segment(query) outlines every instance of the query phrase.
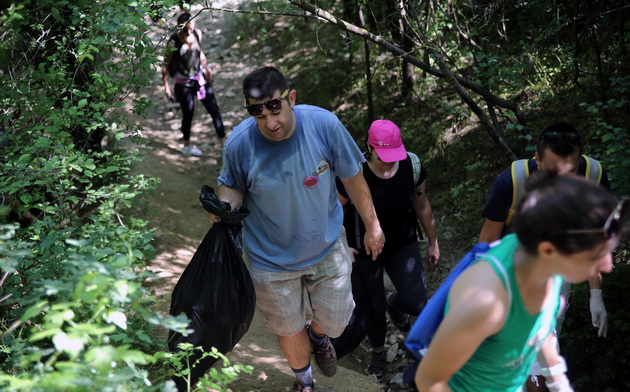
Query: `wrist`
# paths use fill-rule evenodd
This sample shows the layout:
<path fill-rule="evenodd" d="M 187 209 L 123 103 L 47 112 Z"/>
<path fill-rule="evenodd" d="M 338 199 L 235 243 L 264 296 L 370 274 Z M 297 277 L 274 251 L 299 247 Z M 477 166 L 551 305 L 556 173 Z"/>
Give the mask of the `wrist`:
<path fill-rule="evenodd" d="M 600 289 L 590 289 L 590 296 L 592 297 L 596 297 L 601 298 L 602 296 L 602 290 Z"/>
<path fill-rule="evenodd" d="M 546 378 L 545 383 L 547 387 L 550 392 L 573 392 L 573 390 L 566 375 L 563 374 L 562 376 L 554 381 L 550 381 L 552 380 Z"/>
<path fill-rule="evenodd" d="M 547 378 L 557 376 L 563 375 L 567 371 L 566 362 L 562 356 L 558 356 L 558 362 L 554 365 L 546 367 L 541 367 L 541 375 Z"/>

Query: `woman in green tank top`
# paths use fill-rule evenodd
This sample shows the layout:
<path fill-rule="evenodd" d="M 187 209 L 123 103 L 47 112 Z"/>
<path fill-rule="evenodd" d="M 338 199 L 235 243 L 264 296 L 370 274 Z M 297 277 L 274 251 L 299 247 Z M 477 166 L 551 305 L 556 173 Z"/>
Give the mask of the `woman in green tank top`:
<path fill-rule="evenodd" d="M 556 347 L 553 333 L 556 314 L 561 308 L 560 286 L 562 278 L 573 283 L 582 282 L 602 272 L 609 272 L 612 268 L 612 249 L 617 246 L 628 199 L 618 202 L 617 198 L 601 187 L 580 178 L 540 173 L 533 175 L 528 182 L 528 193 L 521 203 L 513 222 L 515 234 L 504 237 L 459 276 L 451 288 L 445 310 L 445 316 L 417 370 L 415 381 L 419 391 L 458 391 L 511 392 L 521 391 L 536 356 L 543 367 L 549 391 L 573 391 L 566 376 L 566 366 Z"/>

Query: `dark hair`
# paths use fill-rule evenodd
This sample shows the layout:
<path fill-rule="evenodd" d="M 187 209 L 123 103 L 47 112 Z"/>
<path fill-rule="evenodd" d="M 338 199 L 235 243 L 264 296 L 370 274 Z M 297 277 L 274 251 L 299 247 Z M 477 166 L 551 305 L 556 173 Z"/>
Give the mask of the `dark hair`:
<path fill-rule="evenodd" d="M 192 17 L 190 13 L 186 12 L 185 12 L 180 15 L 179 16 L 177 20 L 178 25 L 183 25 L 187 23 L 191 18 Z"/>
<path fill-rule="evenodd" d="M 566 157 L 577 153 L 582 154 L 583 144 L 579 132 L 570 124 L 562 122 L 558 122 L 548 126 L 540 133 L 537 147 L 537 151 L 540 157 L 543 158 L 545 150 L 548 148 L 554 153 L 562 157 Z M 559 142 L 549 142 L 545 136 L 548 132 L 553 132 L 561 134 L 568 134 L 577 135 L 577 140 L 572 142 L 567 140 L 563 140 Z"/>
<path fill-rule="evenodd" d="M 282 94 L 288 87 L 288 83 L 282 73 L 274 67 L 267 66 L 255 70 L 245 77 L 243 84 L 243 91 L 246 101 L 251 98 L 258 100 L 266 98 L 272 98 L 276 91 L 280 91 Z"/>
<path fill-rule="evenodd" d="M 607 240 L 603 233 L 563 233 L 567 230 L 601 228 L 617 204 L 617 198 L 604 188 L 581 177 L 567 176 L 560 176 L 552 173 L 536 172 L 531 175 L 526 184 L 527 193 L 520 203 L 513 221 L 513 229 L 526 252 L 535 256 L 539 244 L 544 241 L 550 241 L 561 253 L 571 254 L 592 249 Z"/>

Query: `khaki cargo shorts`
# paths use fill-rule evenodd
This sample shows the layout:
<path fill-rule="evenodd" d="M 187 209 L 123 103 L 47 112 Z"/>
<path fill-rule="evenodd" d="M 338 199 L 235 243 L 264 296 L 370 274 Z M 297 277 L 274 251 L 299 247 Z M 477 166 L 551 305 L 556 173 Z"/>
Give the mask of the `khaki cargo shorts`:
<path fill-rule="evenodd" d="M 304 328 L 308 320 L 315 321 L 329 337 L 339 337 L 348 323 L 354 308 L 351 285 L 351 277 L 352 265 L 345 236 L 342 234 L 329 254 L 321 261 L 304 270 L 279 272 L 266 271 L 250 266 L 250 270 L 257 297 L 256 302 L 266 330 L 280 336 L 293 336 Z"/>

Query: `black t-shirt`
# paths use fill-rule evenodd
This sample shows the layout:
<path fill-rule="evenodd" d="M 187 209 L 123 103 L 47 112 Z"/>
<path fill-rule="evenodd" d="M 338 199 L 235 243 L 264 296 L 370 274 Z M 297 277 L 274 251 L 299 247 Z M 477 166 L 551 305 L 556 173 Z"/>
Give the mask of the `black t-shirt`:
<path fill-rule="evenodd" d="M 417 240 L 416 224 L 418 220 L 412 208 L 415 188 L 424 182 L 426 177 L 426 172 L 422 164 L 418 182 L 414 184 L 413 168 L 409 155 L 405 160 L 400 161 L 397 173 L 391 179 L 383 179 L 378 177 L 372 172 L 367 163 L 363 163 L 363 175 L 370 190 L 377 215 L 382 229 L 385 235 L 386 241 L 383 251 L 384 256 Z M 346 208 L 344 216 L 344 222 L 349 246 L 359 250 L 359 257 L 366 257 L 363 241 L 365 233 L 365 226 L 353 207 L 350 203 Z M 342 182 L 337 177 L 337 185 L 339 193 L 346 198 L 349 198 Z M 359 231 L 357 234 L 356 225 L 358 220 Z"/>

